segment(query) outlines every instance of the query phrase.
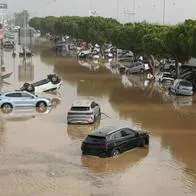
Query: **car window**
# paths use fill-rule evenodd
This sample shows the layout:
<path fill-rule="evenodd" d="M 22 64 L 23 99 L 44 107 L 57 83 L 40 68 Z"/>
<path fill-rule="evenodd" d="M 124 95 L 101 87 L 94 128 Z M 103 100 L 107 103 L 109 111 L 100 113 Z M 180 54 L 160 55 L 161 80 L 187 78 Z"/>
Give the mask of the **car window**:
<path fill-rule="evenodd" d="M 122 137 L 127 137 L 127 136 L 131 137 L 135 137 L 136 136 L 136 132 L 132 130 L 128 129 L 122 129 L 121 132 Z"/>
<path fill-rule="evenodd" d="M 7 97 L 21 97 L 21 93 L 10 93 L 8 94 L 4 95 Z"/>
<path fill-rule="evenodd" d="M 74 111 L 89 111 L 90 108 L 88 107 L 73 107 L 75 106 L 71 107 L 71 110 Z"/>
<path fill-rule="evenodd" d="M 21 93 L 21 96 L 24 97 L 32 98 L 33 96 L 29 94 L 25 93 Z"/>
<path fill-rule="evenodd" d="M 113 137 L 115 139 L 120 139 L 121 137 L 121 132 L 119 131 L 115 133 L 114 132 Z"/>
<path fill-rule="evenodd" d="M 87 141 L 92 143 L 96 143 L 103 144 L 106 142 L 106 137 L 98 136 L 89 135 L 88 137 L 87 135 Z"/>

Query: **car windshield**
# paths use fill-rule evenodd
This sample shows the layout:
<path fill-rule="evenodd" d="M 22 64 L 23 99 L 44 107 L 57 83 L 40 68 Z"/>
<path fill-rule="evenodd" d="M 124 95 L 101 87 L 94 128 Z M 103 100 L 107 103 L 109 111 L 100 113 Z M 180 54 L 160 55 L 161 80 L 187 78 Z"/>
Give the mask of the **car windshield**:
<path fill-rule="evenodd" d="M 91 143 L 105 144 L 104 143 L 106 142 L 106 138 L 102 136 L 94 136 L 90 135 L 87 137 L 87 141 Z"/>
<path fill-rule="evenodd" d="M 163 77 L 171 77 L 171 74 L 167 73 L 169 74 L 163 74 Z"/>
<path fill-rule="evenodd" d="M 87 107 L 80 107 L 82 106 L 78 107 L 73 106 L 72 108 L 71 106 L 71 110 L 74 111 L 87 111 L 91 108 Z"/>

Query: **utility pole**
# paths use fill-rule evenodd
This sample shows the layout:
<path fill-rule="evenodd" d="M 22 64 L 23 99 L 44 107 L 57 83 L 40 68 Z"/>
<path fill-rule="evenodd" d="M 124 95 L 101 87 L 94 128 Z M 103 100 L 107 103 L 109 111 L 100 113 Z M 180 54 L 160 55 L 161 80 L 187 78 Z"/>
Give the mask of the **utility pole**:
<path fill-rule="evenodd" d="M 163 0 L 163 25 L 165 25 L 165 19 L 166 5 L 166 0 Z"/>
<path fill-rule="evenodd" d="M 117 0 L 117 8 L 116 12 L 117 11 L 116 15 L 116 19 L 118 22 L 119 12 L 119 0 Z"/>
<path fill-rule="evenodd" d="M 135 21 L 135 17 L 136 13 L 135 4 L 135 0 L 133 0 L 133 5 L 132 3 L 133 8 L 131 10 L 127 9 L 124 13 L 129 16 L 129 22 L 131 22 L 131 16 L 133 16 L 132 20 L 133 19 L 132 21 L 134 25 Z"/>

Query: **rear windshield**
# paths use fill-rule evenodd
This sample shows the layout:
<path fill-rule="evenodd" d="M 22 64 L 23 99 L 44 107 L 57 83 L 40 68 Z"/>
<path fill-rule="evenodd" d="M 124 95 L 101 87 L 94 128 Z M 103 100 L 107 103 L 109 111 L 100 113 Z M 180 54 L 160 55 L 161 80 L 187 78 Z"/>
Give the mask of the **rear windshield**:
<path fill-rule="evenodd" d="M 105 137 L 97 136 L 88 136 L 87 139 L 88 142 L 96 143 L 100 144 L 104 144 L 106 142 L 106 138 Z"/>
<path fill-rule="evenodd" d="M 192 86 L 192 83 L 186 81 L 182 81 L 181 80 L 180 85 L 190 87 Z"/>
<path fill-rule="evenodd" d="M 71 107 L 71 110 L 74 111 L 89 111 L 91 109 L 88 107 Z"/>

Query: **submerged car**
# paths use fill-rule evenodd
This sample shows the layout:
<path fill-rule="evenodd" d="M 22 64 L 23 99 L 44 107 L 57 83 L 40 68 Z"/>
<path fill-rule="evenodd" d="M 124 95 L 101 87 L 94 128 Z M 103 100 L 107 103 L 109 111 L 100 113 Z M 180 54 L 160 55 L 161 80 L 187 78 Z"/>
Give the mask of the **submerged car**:
<path fill-rule="evenodd" d="M 139 62 L 135 62 L 131 67 L 126 70 L 126 74 L 142 73 L 143 73 L 149 70 L 150 68 L 148 64 L 147 63 Z"/>
<path fill-rule="evenodd" d="M 34 83 L 24 83 L 22 87 L 19 89 L 22 90 L 27 91 L 33 93 L 38 93 L 43 92 L 52 91 L 60 89 L 60 88 L 62 84 L 62 82 L 60 78 L 55 74 L 51 74 L 47 76 L 47 78 Z"/>
<path fill-rule="evenodd" d="M 87 124 L 94 123 L 99 116 L 100 116 L 101 112 L 99 104 L 92 100 L 76 100 L 72 105 L 68 113 L 67 118 L 67 123 L 70 124 Z"/>
<path fill-rule="evenodd" d="M 37 107 L 42 108 L 44 109 L 46 107 L 52 106 L 52 104 L 51 99 L 44 97 L 39 97 L 35 95 L 28 92 L 22 91 L 12 91 L 10 92 L 0 93 L 0 108 L 5 112 L 9 113 L 13 108 L 20 107 Z"/>
<path fill-rule="evenodd" d="M 155 80 L 159 82 L 171 82 L 171 84 L 174 80 L 174 78 L 170 72 L 159 72 L 159 73 L 155 75 Z"/>
<path fill-rule="evenodd" d="M 176 79 L 170 89 L 170 92 L 176 95 L 192 96 L 193 94 L 193 87 L 192 83 L 186 80 L 182 79 Z"/>
<path fill-rule="evenodd" d="M 129 150 L 136 147 L 144 147 L 145 145 L 149 145 L 149 136 L 147 132 L 134 130 L 130 128 L 126 127 L 119 128 L 113 127 L 106 127 L 104 128 L 98 129 L 94 132 L 88 135 L 84 141 L 83 142 L 81 147 L 82 153 L 82 154 L 86 155 L 90 155 L 102 157 L 108 157 L 115 156 L 119 154 Z"/>

